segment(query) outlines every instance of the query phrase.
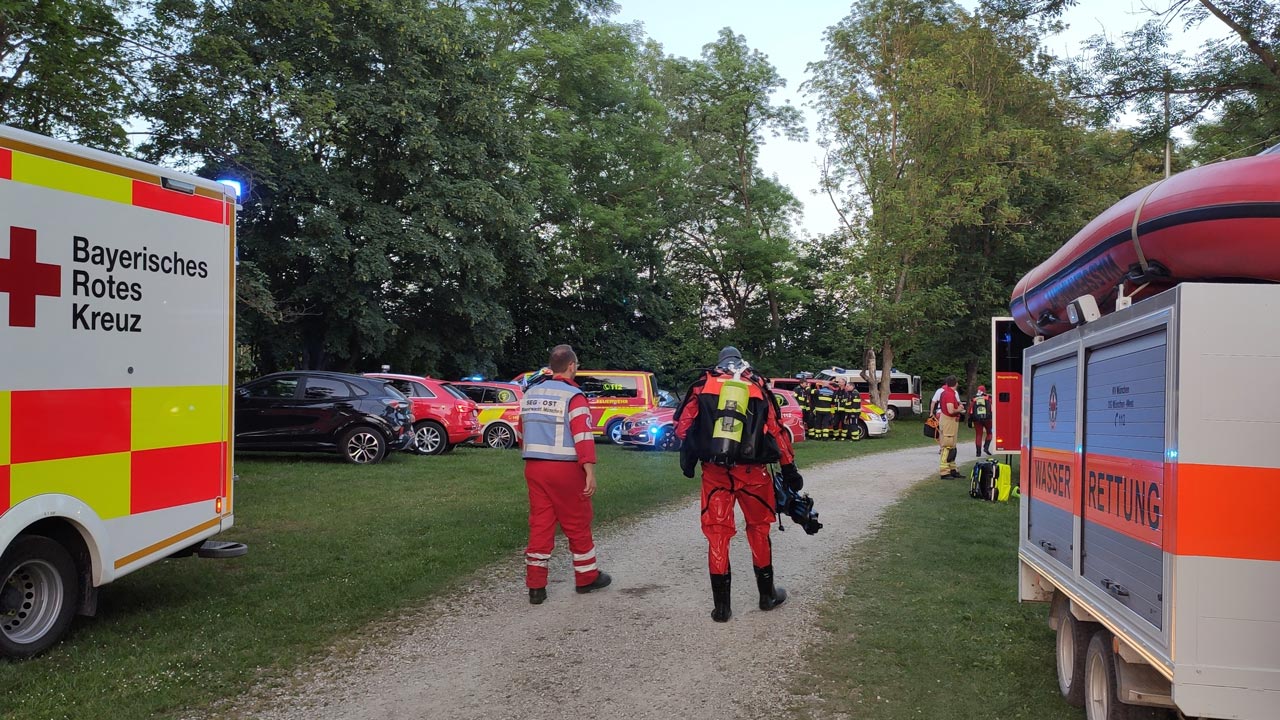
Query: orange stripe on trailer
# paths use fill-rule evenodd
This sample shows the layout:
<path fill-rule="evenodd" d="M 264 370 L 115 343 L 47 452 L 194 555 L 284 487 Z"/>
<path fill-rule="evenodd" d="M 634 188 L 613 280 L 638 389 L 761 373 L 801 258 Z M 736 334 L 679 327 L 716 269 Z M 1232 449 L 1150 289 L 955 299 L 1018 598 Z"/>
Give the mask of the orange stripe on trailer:
<path fill-rule="evenodd" d="M 1273 561 L 1280 561 L 1280 468 L 1241 467 L 1179 463 L 1177 476 L 1178 500 L 1175 512 L 1176 555 Z"/>
<path fill-rule="evenodd" d="M 167 212 L 219 224 L 225 224 L 226 218 L 225 202 L 198 195 L 189 195 L 149 183 L 134 180 L 132 187 L 132 205 L 139 207 Z"/>
<path fill-rule="evenodd" d="M 0 148 L 0 179 L 12 179 L 12 151 L 5 148 Z"/>
<path fill-rule="evenodd" d="M 131 450 L 131 390 L 127 388 L 91 389 L 16 391 L 11 392 L 11 462 L 15 464 L 125 452 Z M 86 433 L 83 419 L 91 416 L 91 431 Z"/>
<path fill-rule="evenodd" d="M 131 513 L 134 514 L 214 499 L 222 494 L 222 465 L 225 454 L 225 442 L 212 443 L 132 452 L 131 460 Z"/>
<path fill-rule="evenodd" d="M 118 569 L 150 555 L 178 544 L 187 539 L 208 529 L 219 526 L 221 522 L 220 518 L 215 518 L 146 547 L 138 551 L 117 559 L 114 563 L 114 567 Z"/>

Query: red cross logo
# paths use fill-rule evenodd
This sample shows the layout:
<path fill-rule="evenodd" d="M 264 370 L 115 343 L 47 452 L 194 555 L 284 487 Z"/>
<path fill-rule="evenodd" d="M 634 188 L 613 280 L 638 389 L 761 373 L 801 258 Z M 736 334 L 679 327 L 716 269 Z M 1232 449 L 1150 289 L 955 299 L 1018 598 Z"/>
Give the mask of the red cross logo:
<path fill-rule="evenodd" d="M 9 293 L 9 327 L 34 327 L 36 315 L 36 296 L 61 297 L 61 266 L 36 262 L 36 230 L 11 226 L 9 259 L 0 257 L 0 293 Z"/>

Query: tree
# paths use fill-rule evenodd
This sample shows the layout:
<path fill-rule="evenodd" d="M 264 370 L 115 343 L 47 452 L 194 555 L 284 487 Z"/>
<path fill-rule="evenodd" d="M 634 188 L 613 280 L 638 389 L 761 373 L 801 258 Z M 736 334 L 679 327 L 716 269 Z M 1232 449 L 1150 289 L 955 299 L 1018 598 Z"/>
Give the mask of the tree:
<path fill-rule="evenodd" d="M 1204 161 L 1256 152 L 1280 139 L 1280 61 L 1277 49 L 1280 6 L 1266 0 L 1170 0 L 1162 6 L 1143 7 L 1150 17 L 1142 26 L 1116 39 L 1100 35 L 1089 38 L 1085 54 L 1069 63 L 1076 96 L 1089 102 L 1098 123 L 1108 123 L 1127 111 L 1140 117 L 1136 139 L 1149 145 L 1162 144 L 1170 129 L 1192 126 L 1196 142 L 1211 145 L 1188 159 Z M 1055 18 L 1079 0 L 990 0 L 991 7 L 1008 16 Z M 1173 28 L 1180 27 L 1184 33 L 1207 37 L 1195 52 L 1187 53 L 1170 49 Z M 1166 121 L 1166 97 L 1170 106 Z"/>
<path fill-rule="evenodd" d="M 493 364 L 513 323 L 498 297 L 509 278 L 538 270 L 528 229 L 530 208 L 521 182 L 508 171 L 520 156 L 520 147 L 502 103 L 503 87 L 480 37 L 464 10 L 403 0 L 334 0 L 300 4 L 275 0 L 233 0 L 227 3 L 175 3 L 157 6 L 158 21 L 179 31 L 180 61 L 155 67 L 154 134 L 144 149 L 153 157 L 189 158 L 203 165 L 204 172 L 239 172 L 252 187 L 239 228 L 240 258 L 261 272 L 281 312 L 281 322 L 250 310 L 240 322 L 263 370 L 290 367 L 357 369 L 386 362 L 406 371 L 448 373 Z"/>
<path fill-rule="evenodd" d="M 705 337 L 731 338 L 759 359 L 780 351 L 783 318 L 801 297 L 789 281 L 794 271 L 792 228 L 800 205 L 791 193 L 775 179 L 765 177 L 758 165 L 759 148 L 766 135 L 800 137 L 804 132 L 799 111 L 789 106 L 773 104 L 769 95 L 786 84 L 764 55 L 747 47 L 745 38 L 725 28 L 716 41 L 705 46 L 700 60 L 669 59 L 658 77 L 660 94 L 670 113 L 672 135 L 689 168 L 679 198 L 670 247 L 671 259 L 683 278 L 704 290 L 701 307 Z"/>
<path fill-rule="evenodd" d="M 118 152 L 128 148 L 126 127 L 130 97 L 140 90 L 134 79 L 143 71 L 154 52 L 141 25 L 128 23 L 135 5 L 129 0 L 0 0 L 0 122 L 30 131 Z"/>

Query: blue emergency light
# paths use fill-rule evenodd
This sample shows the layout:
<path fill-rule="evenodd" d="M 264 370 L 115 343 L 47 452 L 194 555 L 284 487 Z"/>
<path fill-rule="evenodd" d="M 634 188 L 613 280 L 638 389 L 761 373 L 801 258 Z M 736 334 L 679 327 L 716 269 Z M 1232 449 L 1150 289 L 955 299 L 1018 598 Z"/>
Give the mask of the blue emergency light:
<path fill-rule="evenodd" d="M 242 191 L 242 184 L 240 181 L 232 179 L 218 179 L 217 182 L 226 186 L 232 189 L 237 200 L 241 197 Z"/>

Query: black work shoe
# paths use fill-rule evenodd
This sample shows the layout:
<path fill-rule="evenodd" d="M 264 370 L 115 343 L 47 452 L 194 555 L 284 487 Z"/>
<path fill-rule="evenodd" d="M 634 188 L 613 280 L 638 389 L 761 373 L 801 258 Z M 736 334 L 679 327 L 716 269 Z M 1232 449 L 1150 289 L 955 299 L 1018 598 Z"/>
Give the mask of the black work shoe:
<path fill-rule="evenodd" d="M 943 477 L 949 479 L 962 479 L 963 475 L 958 472 L 953 470 L 949 474 Z"/>
<path fill-rule="evenodd" d="M 606 587 L 611 584 L 611 578 L 606 572 L 599 572 L 597 577 L 591 584 L 576 587 L 576 593 L 589 593 L 602 588 Z"/>
<path fill-rule="evenodd" d="M 542 604 L 547 598 L 546 588 L 529 588 L 529 602 L 534 605 Z"/>

